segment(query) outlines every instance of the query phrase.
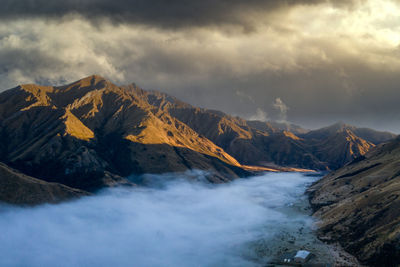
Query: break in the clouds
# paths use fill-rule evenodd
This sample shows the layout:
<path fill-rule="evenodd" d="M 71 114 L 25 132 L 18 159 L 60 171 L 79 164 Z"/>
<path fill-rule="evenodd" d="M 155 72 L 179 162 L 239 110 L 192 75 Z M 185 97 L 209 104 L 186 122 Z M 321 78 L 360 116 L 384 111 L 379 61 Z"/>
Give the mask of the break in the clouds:
<path fill-rule="evenodd" d="M 59 84 L 73 81 L 94 73 L 100 74 L 119 84 L 134 82 L 145 89 L 154 89 L 164 91 L 195 105 L 216 109 L 247 118 L 262 117 L 267 113 L 269 119 L 282 119 L 282 112 L 273 105 L 278 97 L 290 108 L 286 114 L 286 120 L 314 127 L 323 125 L 340 120 L 360 125 L 400 132 L 400 109 L 398 105 L 400 77 L 400 22 L 398 18 L 400 7 L 397 1 L 386 0 L 340 1 L 206 1 L 164 1 L 42 1 L 14 1 L 2 0 L 0 14 L 0 88 L 7 89 L 21 83 Z"/>

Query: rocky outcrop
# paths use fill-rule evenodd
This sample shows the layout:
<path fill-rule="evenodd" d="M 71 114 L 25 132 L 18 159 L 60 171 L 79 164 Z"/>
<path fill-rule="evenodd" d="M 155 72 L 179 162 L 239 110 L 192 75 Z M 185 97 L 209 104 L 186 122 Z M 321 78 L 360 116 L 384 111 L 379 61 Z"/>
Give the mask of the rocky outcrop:
<path fill-rule="evenodd" d="M 400 262 L 400 138 L 388 143 L 380 145 L 366 154 L 334 172 L 329 174 L 312 186 L 309 190 L 311 203 L 316 211 L 314 215 L 321 219 L 319 226 L 319 234 L 322 239 L 328 241 L 338 241 L 349 252 L 357 256 L 361 262 L 373 266 L 398 266 Z"/>
<path fill-rule="evenodd" d="M 44 203 L 55 203 L 83 196 L 90 195 L 87 192 L 56 183 L 49 183 L 23 174 L 13 169 L 2 163 L 0 163 L 0 201 L 8 204 L 25 205 L 34 205 Z"/>

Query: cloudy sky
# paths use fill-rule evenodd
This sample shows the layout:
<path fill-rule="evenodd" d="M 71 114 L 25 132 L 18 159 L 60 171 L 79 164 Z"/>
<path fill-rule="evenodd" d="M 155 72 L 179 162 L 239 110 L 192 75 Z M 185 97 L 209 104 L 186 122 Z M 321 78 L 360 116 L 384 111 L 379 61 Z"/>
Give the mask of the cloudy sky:
<path fill-rule="evenodd" d="M 99 74 L 119 84 L 135 83 L 143 88 L 164 91 L 197 106 L 216 109 L 247 118 L 285 120 L 311 127 L 323 126 L 339 120 L 358 125 L 400 132 L 400 0 L 394 0 L 217 0 L 131 0 L 67 0 L 61 1 L 39 0 L 0 0 L 0 90 L 4 90 L 22 83 L 61 84 L 76 80 L 94 73 Z"/>

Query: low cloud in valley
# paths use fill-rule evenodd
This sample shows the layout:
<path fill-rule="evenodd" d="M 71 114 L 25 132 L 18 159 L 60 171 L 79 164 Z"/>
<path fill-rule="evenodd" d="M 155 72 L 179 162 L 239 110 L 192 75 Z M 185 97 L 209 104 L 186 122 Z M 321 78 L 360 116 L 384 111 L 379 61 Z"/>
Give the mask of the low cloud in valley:
<path fill-rule="evenodd" d="M 32 208 L 1 207 L 0 226 L 2 230 L 0 236 L 0 266 L 132 266 L 133 262 L 137 266 L 259 266 L 251 260 L 255 253 L 250 244 L 258 240 L 278 244 L 275 239 L 285 232 L 294 233 L 299 229 L 310 227 L 312 219 L 304 213 L 288 213 L 287 209 L 294 202 L 298 202 L 304 191 L 306 185 L 316 179 L 294 173 L 267 174 L 257 177 L 237 180 L 228 184 L 215 185 L 204 183 L 204 173 L 197 171 L 182 174 L 144 175 L 148 187 L 109 189 L 98 195 L 56 205 L 44 205 Z M 197 181 L 187 182 L 188 177 L 196 178 Z"/>

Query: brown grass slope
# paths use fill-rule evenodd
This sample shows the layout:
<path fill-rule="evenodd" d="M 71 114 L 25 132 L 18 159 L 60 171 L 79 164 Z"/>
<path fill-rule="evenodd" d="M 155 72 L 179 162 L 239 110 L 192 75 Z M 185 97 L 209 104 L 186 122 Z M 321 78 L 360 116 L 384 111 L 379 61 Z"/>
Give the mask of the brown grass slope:
<path fill-rule="evenodd" d="M 297 126 L 288 124 L 254 121 L 247 121 L 237 117 L 230 116 L 222 112 L 194 107 L 168 95 L 157 92 L 147 92 L 139 89 L 134 85 L 126 87 L 137 91 L 142 99 L 153 106 L 157 110 L 161 110 L 182 122 L 223 149 L 242 164 L 272 166 L 288 166 L 302 168 L 325 170 L 330 169 L 336 169 L 364 154 L 377 143 L 394 138 L 394 134 L 363 128 L 358 128 L 340 123 L 314 131 L 308 131 Z M 365 139 L 357 135 L 356 132 L 361 134 Z"/>
<path fill-rule="evenodd" d="M 311 202 L 316 210 L 315 215 L 321 218 L 319 234 L 324 239 L 332 241 L 339 241 L 345 249 L 357 256 L 364 263 L 374 266 L 398 266 L 400 262 L 400 138 L 388 143 L 380 145 L 362 157 L 323 178 L 309 189 Z"/>
<path fill-rule="evenodd" d="M 213 173 L 209 180 L 217 182 L 248 174 L 234 158 L 212 142 L 169 114 L 145 101 L 141 95 L 145 91 L 119 87 L 99 76 L 94 75 L 68 85 L 59 87 L 48 87 L 33 85 L 22 85 L 0 94 L 0 160 L 30 175 L 52 182 L 58 182 L 74 187 L 90 191 L 99 188 L 116 184 L 130 184 L 124 177 L 133 174 L 184 171 L 188 169 L 203 169 Z"/>
<path fill-rule="evenodd" d="M 355 159 L 366 154 L 369 150 L 376 145 L 358 136 L 352 131 L 348 129 L 341 129 L 339 130 L 328 134 L 324 137 L 319 139 L 304 139 L 306 145 L 310 150 L 313 155 L 321 161 L 325 163 L 328 169 L 333 170 L 341 167 Z"/>
<path fill-rule="evenodd" d="M 291 133 L 272 127 L 270 123 L 260 122 L 247 122 L 246 120 L 228 115 L 220 111 L 210 110 L 194 107 L 175 98 L 162 93 L 142 90 L 138 88 L 133 84 L 125 87 L 136 91 L 138 95 L 146 102 L 152 105 L 154 109 L 166 113 L 187 125 L 196 132 L 210 140 L 244 165 L 255 165 L 272 166 L 279 169 L 279 166 L 287 166 L 299 168 L 318 169 L 326 169 L 325 165 L 322 163 L 306 150 L 298 137 Z"/>
<path fill-rule="evenodd" d="M 376 145 L 394 139 L 398 135 L 388 132 L 377 131 L 372 129 L 366 128 L 360 128 L 340 122 L 334 124 L 327 127 L 323 127 L 323 128 L 302 133 L 297 134 L 301 137 L 307 139 L 315 139 L 319 140 L 327 138 L 333 135 L 338 132 L 352 132 L 356 136 Z"/>
<path fill-rule="evenodd" d="M 68 187 L 64 185 L 56 183 L 49 183 L 23 174 L 13 169 L 2 163 L 0 163 L 0 201 L 6 203 L 19 205 L 24 204 L 34 205 L 44 203 L 54 203 L 83 196 L 90 195 L 87 192 L 80 190 Z"/>

